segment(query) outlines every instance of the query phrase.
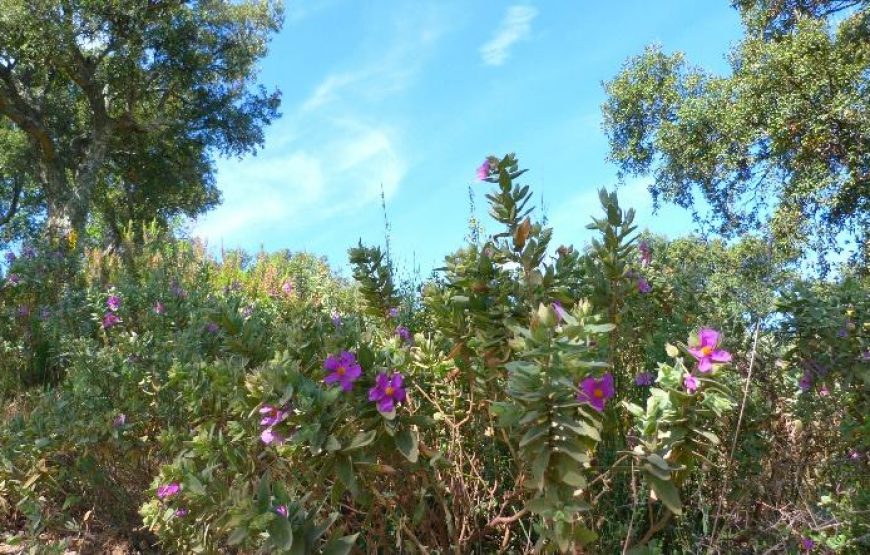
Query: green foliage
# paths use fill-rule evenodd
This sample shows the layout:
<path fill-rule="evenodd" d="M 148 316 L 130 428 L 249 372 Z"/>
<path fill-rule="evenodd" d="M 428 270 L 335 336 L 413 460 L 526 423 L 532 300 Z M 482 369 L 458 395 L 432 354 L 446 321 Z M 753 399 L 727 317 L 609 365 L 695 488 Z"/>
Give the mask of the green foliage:
<path fill-rule="evenodd" d="M 101 530 L 123 535 L 135 530 L 143 546 L 170 553 L 511 552 L 690 553 L 702 544 L 725 553 L 793 548 L 805 536 L 838 553 L 861 553 L 867 534 L 866 456 L 868 281 L 859 271 L 835 281 L 798 281 L 783 257 L 771 256 L 770 244 L 753 237 L 729 243 L 690 237 L 671 240 L 635 232 L 632 210 L 622 208 L 615 194 L 601 191 L 602 214 L 588 226 L 596 233 L 587 248 L 549 247 L 552 230 L 538 222 L 516 156 L 487 158 L 490 209 L 500 228 L 453 253 L 419 296 L 400 285 L 381 249 L 359 246 L 350 251 L 356 285 L 336 277 L 324 260 L 304 253 L 223 252 L 215 259 L 199 243 L 176 240 L 158 225 L 124 229 L 121 251 L 78 250 L 71 239 L 24 246 L 7 268 L 0 296 L 0 393 L 6 406 L 0 430 L 0 528 L 12 532 L 0 541 L 24 546 L 73 545 Z M 734 362 L 699 371 L 699 328 L 722 330 Z M 403 376 L 404 395 L 387 413 L 369 399 L 379 374 Z M 324 382 L 342 353 L 350 353 L 361 372 L 344 388 Z M 612 376 L 614 398 L 590 392 Z M 685 385 L 690 374 L 699 381 L 697 389 Z M 800 386 L 808 368 L 812 387 Z"/>
<path fill-rule="evenodd" d="M 213 179 L 215 154 L 236 155 L 251 151 L 263 141 L 262 127 L 276 117 L 280 95 L 255 87 L 255 63 L 265 55 L 268 36 L 280 28 L 281 6 L 273 2 L 179 2 L 171 3 L 82 1 L 76 2 L 2 0 L 0 10 L 0 150 L 15 154 L 14 161 L 0 160 L 0 191 L 6 192 L 11 179 L 27 188 L 18 207 L 27 223 L 47 213 L 49 225 L 64 233 L 74 228 L 80 235 L 92 214 L 116 242 L 128 220 L 139 224 L 156 219 L 164 225 L 176 214 L 195 215 L 213 206 L 220 198 Z"/>
<path fill-rule="evenodd" d="M 718 225 L 717 231 L 729 236 L 766 227 L 774 240 L 776 254 L 797 259 L 804 255 L 800 245 L 810 241 L 820 258 L 843 245 L 845 235 L 852 243 L 848 250 L 855 258 L 866 257 L 863 246 L 867 239 L 870 190 L 867 167 L 870 127 L 867 80 L 870 57 L 868 26 L 870 4 L 863 2 L 781 2 L 740 1 L 747 34 L 730 54 L 731 74 L 722 77 L 688 65 L 681 53 L 667 54 L 656 46 L 629 60 L 621 72 L 605 86 L 608 98 L 604 106 L 604 127 L 610 139 L 610 156 L 625 175 L 654 175 L 653 198 L 691 208 L 702 197 L 709 205 L 706 221 Z"/>

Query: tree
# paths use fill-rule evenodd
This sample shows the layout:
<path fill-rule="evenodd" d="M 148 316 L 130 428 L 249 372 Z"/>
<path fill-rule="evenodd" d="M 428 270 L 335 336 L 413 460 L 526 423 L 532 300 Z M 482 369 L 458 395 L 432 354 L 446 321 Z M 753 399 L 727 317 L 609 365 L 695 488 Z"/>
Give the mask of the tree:
<path fill-rule="evenodd" d="M 273 0 L 0 0 L 0 124 L 18 131 L 0 135 L 0 151 L 23 138 L 18 168 L 0 167 L 0 179 L 14 175 L 37 184 L 49 231 L 54 234 L 83 229 L 95 207 L 116 226 L 128 219 L 162 218 L 181 212 L 193 215 L 214 205 L 220 198 L 214 184 L 214 155 L 242 155 L 263 143 L 263 127 L 278 115 L 279 92 L 269 92 L 255 83 L 255 63 L 265 55 L 269 35 L 280 28 L 281 6 Z M 15 202 L 1 202 L 15 214 Z"/>
<path fill-rule="evenodd" d="M 622 175 L 655 175 L 651 191 L 655 199 L 697 209 L 698 196 L 709 202 L 709 212 L 704 218 L 725 236 L 761 229 L 771 234 L 778 252 L 798 259 L 807 241 L 820 253 L 843 244 L 844 235 L 858 246 L 850 251 L 858 256 L 870 229 L 870 41 L 870 0 L 741 0 L 736 3 L 741 12 L 745 36 L 730 54 L 731 75 L 717 76 L 688 64 L 681 53 L 667 54 L 658 47 L 648 47 L 644 53 L 629 60 L 619 74 L 604 86 L 609 97 L 603 107 L 605 129 L 610 143 L 610 159 L 617 164 Z"/>

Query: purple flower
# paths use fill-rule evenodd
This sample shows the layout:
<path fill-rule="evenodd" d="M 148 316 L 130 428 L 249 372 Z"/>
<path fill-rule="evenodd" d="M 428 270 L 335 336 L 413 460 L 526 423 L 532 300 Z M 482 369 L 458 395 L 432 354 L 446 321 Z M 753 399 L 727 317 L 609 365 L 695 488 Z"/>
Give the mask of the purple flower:
<path fill-rule="evenodd" d="M 40 319 L 45 320 L 47 320 L 51 318 L 52 313 L 50 309 L 48 308 L 42 308 L 40 312 Z"/>
<path fill-rule="evenodd" d="M 810 371 L 806 370 L 802 376 L 798 383 L 800 389 L 805 392 L 810 390 L 813 384 L 813 377 Z"/>
<path fill-rule="evenodd" d="M 273 508 L 274 512 L 281 516 L 281 517 L 286 518 L 288 517 L 289 513 L 287 506 L 282 504 L 283 505 L 278 505 Z"/>
<path fill-rule="evenodd" d="M 294 289 L 294 284 L 290 281 L 288 280 L 283 283 L 281 288 L 283 292 L 287 295 L 291 295 Z"/>
<path fill-rule="evenodd" d="M 20 282 L 20 277 L 18 274 L 12 273 L 8 275 L 7 279 L 7 283 L 13 286 L 17 286 Z"/>
<path fill-rule="evenodd" d="M 638 246 L 639 254 L 640 252 L 641 263 L 642 267 L 647 267 L 651 262 L 651 251 L 649 246 L 646 241 L 641 241 Z"/>
<path fill-rule="evenodd" d="M 156 300 L 153 306 L 153 312 L 158 315 L 161 315 L 165 313 L 165 305 L 161 302 Z"/>
<path fill-rule="evenodd" d="M 353 354 L 343 350 L 338 356 L 333 355 L 329 355 L 324 363 L 324 369 L 330 372 L 324 379 L 324 382 L 328 384 L 339 383 L 343 391 L 350 391 L 354 383 L 361 375 L 362 371 Z"/>
<path fill-rule="evenodd" d="M 637 281 L 637 287 L 639 292 L 643 294 L 647 294 L 652 291 L 652 287 L 644 276 L 640 276 Z"/>
<path fill-rule="evenodd" d="M 269 405 L 265 405 L 259 409 L 259 413 L 263 416 L 260 422 L 260 425 L 267 426 L 273 426 L 285 420 L 288 414 L 288 411 Z"/>
<path fill-rule="evenodd" d="M 220 329 L 218 325 L 214 322 L 210 322 L 206 325 L 205 330 L 210 334 L 216 334 L 219 330 Z"/>
<path fill-rule="evenodd" d="M 268 445 L 273 443 L 278 444 L 282 444 L 285 440 L 284 436 L 277 432 L 271 426 L 264 429 L 261 433 L 260 437 L 262 442 Z"/>
<path fill-rule="evenodd" d="M 14 252 L 10 251 L 5 252 L 5 258 L 6 262 L 10 265 L 14 263 L 17 258 Z"/>
<path fill-rule="evenodd" d="M 491 162 L 488 157 L 476 170 L 476 176 L 478 180 L 484 180 L 489 176 L 492 171 L 492 166 Z"/>
<path fill-rule="evenodd" d="M 552 307 L 555 312 L 557 316 L 558 321 L 560 322 L 564 321 L 565 317 L 567 313 L 559 301 L 555 301 L 552 303 Z"/>
<path fill-rule="evenodd" d="M 113 312 L 117 312 L 121 305 L 121 298 L 115 294 L 109 296 L 106 302 L 106 305 L 109 310 Z"/>
<path fill-rule="evenodd" d="M 867 350 L 863 352 L 861 356 L 863 362 L 870 362 L 870 350 Z"/>
<path fill-rule="evenodd" d="M 122 413 L 119 413 L 113 420 L 112 424 L 114 428 L 118 428 L 124 426 L 126 423 L 126 415 Z"/>
<path fill-rule="evenodd" d="M 18 317 L 23 318 L 27 318 L 30 314 L 30 308 L 26 305 L 20 305 L 19 307 L 18 305 L 16 312 Z"/>
<path fill-rule="evenodd" d="M 614 382 L 612 374 L 606 373 L 601 378 L 587 377 L 582 380 L 580 384 L 580 390 L 577 395 L 577 400 L 590 405 L 599 412 L 603 412 L 606 401 L 615 395 Z"/>
<path fill-rule="evenodd" d="M 22 253 L 25 258 L 32 259 L 36 257 L 36 252 L 34 248 L 30 246 L 26 246 L 22 251 Z"/>
<path fill-rule="evenodd" d="M 854 461 L 857 461 L 861 459 L 861 453 L 856 450 L 852 450 L 849 454 L 849 458 Z"/>
<path fill-rule="evenodd" d="M 725 363 L 730 362 L 732 358 L 729 352 L 717 348 L 719 343 L 720 335 L 718 331 L 707 328 L 702 328 L 699 332 L 698 336 L 699 344 L 694 347 L 689 347 L 689 352 L 699 361 L 698 370 L 703 373 L 711 372 L 714 363 Z"/>
<path fill-rule="evenodd" d="M 189 512 L 187 508 L 180 508 L 175 511 L 174 516 L 177 517 L 182 517 L 186 516 Z"/>
<path fill-rule="evenodd" d="M 368 397 L 370 401 L 376 402 L 378 410 L 383 413 L 389 413 L 393 411 L 396 403 L 404 402 L 406 396 L 406 392 L 403 386 L 403 377 L 400 373 L 395 373 L 389 378 L 386 373 L 379 373 L 375 382 L 375 386 L 370 389 Z"/>
<path fill-rule="evenodd" d="M 693 393 L 697 390 L 699 386 L 699 382 L 697 378 L 693 375 L 691 373 L 687 373 L 684 377 L 683 382 L 684 387 L 689 393 Z"/>
<path fill-rule="evenodd" d="M 413 339 L 412 335 L 408 328 L 404 326 L 398 326 L 395 330 L 395 334 L 403 341 L 407 343 L 412 343 Z"/>
<path fill-rule="evenodd" d="M 187 293 L 181 286 L 177 281 L 173 281 L 170 287 L 172 293 L 178 298 L 183 299 L 187 297 Z"/>
<path fill-rule="evenodd" d="M 180 491 L 181 487 L 177 482 L 173 482 L 168 484 L 157 487 L 157 497 L 161 499 L 167 498 L 176 495 Z"/>
<path fill-rule="evenodd" d="M 389 309 L 388 314 L 390 318 L 395 318 L 398 316 L 399 312 L 398 308 L 393 307 Z"/>
<path fill-rule="evenodd" d="M 652 385 L 655 381 L 655 377 L 649 372 L 641 372 L 635 376 L 635 384 L 640 387 L 648 387 Z"/>
<path fill-rule="evenodd" d="M 250 304 L 249 304 L 242 309 L 242 314 L 243 318 L 247 320 L 248 319 L 253 315 L 254 310 L 254 306 Z"/>
<path fill-rule="evenodd" d="M 341 326 L 342 324 L 342 320 L 340 315 L 337 311 L 333 311 L 331 315 L 331 319 L 333 326 L 337 328 Z"/>
<path fill-rule="evenodd" d="M 801 540 L 801 546 L 802 550 L 806 551 L 810 551 L 814 549 L 815 545 L 815 541 L 808 537 L 803 537 Z"/>
<path fill-rule="evenodd" d="M 102 320 L 102 328 L 106 329 L 110 328 L 116 325 L 122 321 L 117 315 L 111 312 L 107 312 L 104 316 Z"/>

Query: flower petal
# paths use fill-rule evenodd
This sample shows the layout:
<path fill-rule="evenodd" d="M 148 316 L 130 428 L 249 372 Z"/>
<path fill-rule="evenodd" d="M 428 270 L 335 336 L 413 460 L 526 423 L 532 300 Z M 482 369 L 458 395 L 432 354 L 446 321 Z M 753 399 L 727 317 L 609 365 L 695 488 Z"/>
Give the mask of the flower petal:
<path fill-rule="evenodd" d="M 722 363 L 729 362 L 732 360 L 732 356 L 729 352 L 722 350 L 715 350 L 711 353 L 710 357 L 712 361 Z"/>
<path fill-rule="evenodd" d="M 701 359 L 700 358 L 698 366 L 698 370 L 703 373 L 709 373 L 712 369 L 712 363 L 710 357 L 705 357 Z"/>
<path fill-rule="evenodd" d="M 702 328 L 699 332 L 699 336 L 700 346 L 703 347 L 707 346 L 711 347 L 715 347 L 718 343 L 720 334 L 719 332 L 710 328 Z"/>

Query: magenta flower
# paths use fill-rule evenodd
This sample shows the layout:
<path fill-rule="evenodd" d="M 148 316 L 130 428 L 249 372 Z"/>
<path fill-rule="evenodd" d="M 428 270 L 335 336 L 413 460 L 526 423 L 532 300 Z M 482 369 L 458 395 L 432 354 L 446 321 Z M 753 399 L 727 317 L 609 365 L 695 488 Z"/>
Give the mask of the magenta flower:
<path fill-rule="evenodd" d="M 697 390 L 699 386 L 699 382 L 697 378 L 693 375 L 691 373 L 687 373 L 684 377 L 683 382 L 684 387 L 689 393 L 693 393 Z"/>
<path fill-rule="evenodd" d="M 159 486 L 157 489 L 157 498 L 164 499 L 176 495 L 180 491 L 181 487 L 177 482 L 173 482 L 166 485 Z"/>
<path fill-rule="evenodd" d="M 821 389 L 819 391 L 819 395 L 823 397 L 827 397 L 830 393 L 826 385 L 822 385 Z"/>
<path fill-rule="evenodd" d="M 104 329 L 108 329 L 116 325 L 122 321 L 117 315 L 111 312 L 107 312 L 104 316 L 102 320 L 102 326 Z"/>
<path fill-rule="evenodd" d="M 476 176 L 478 180 L 484 180 L 489 176 L 492 171 L 492 165 L 488 157 L 476 170 Z"/>
<path fill-rule="evenodd" d="M 640 276 L 637 281 L 637 287 L 639 292 L 643 294 L 647 294 L 652 291 L 652 287 L 644 276 Z"/>
<path fill-rule="evenodd" d="M 10 265 L 14 263 L 17 258 L 14 252 L 10 251 L 5 252 L 5 258 L 6 262 Z"/>
<path fill-rule="evenodd" d="M 702 328 L 698 333 L 699 344 L 694 347 L 689 347 L 689 352 L 699 361 L 698 370 L 703 373 L 711 372 L 714 363 L 725 363 L 730 362 L 732 358 L 729 352 L 717 348 L 719 343 L 720 335 L 718 331 L 708 328 Z"/>
<path fill-rule="evenodd" d="M 557 316 L 558 321 L 560 322 L 564 321 L 565 317 L 567 313 L 559 301 L 555 301 L 552 303 L 552 307 L 555 312 Z"/>
<path fill-rule="evenodd" d="M 581 382 L 579 391 L 576 398 L 579 402 L 587 403 L 599 412 L 603 412 L 606 401 L 615 395 L 614 382 L 612 374 L 608 373 L 599 378 L 589 377 L 584 378 Z"/>
<path fill-rule="evenodd" d="M 162 302 L 158 301 L 156 301 L 153 306 L 153 312 L 158 315 L 161 315 L 165 313 L 165 306 Z"/>
<path fill-rule="evenodd" d="M 264 417 L 260 420 L 260 425 L 265 426 L 273 426 L 285 420 L 288 414 L 288 411 L 270 405 L 266 405 L 259 409 L 259 413 Z"/>
<path fill-rule="evenodd" d="M 264 429 L 261 433 L 260 437 L 262 442 L 268 445 L 273 443 L 277 444 L 281 444 L 285 441 L 285 437 L 281 434 L 277 432 L 271 426 Z"/>
<path fill-rule="evenodd" d="M 109 310 L 113 312 L 117 312 L 121 305 L 121 298 L 116 295 L 110 295 L 106 301 L 106 305 Z"/>
<path fill-rule="evenodd" d="M 283 505 L 278 505 L 273 508 L 274 511 L 279 515 L 284 518 L 288 518 L 289 512 L 287 506 L 282 504 Z"/>
<path fill-rule="evenodd" d="M 645 241 L 641 241 L 638 246 L 639 254 L 640 252 L 641 263 L 642 267 L 647 267 L 651 262 L 651 251 L 647 242 Z"/>
<path fill-rule="evenodd" d="M 350 391 L 354 383 L 361 375 L 362 371 L 353 354 L 343 350 L 338 356 L 329 355 L 324 363 L 324 369 L 330 372 L 324 379 L 325 383 L 330 384 L 339 383 L 343 391 Z"/>
<path fill-rule="evenodd" d="M 808 537 L 803 537 L 801 540 L 801 546 L 802 550 L 806 551 L 810 551 L 814 549 L 815 545 L 815 541 Z"/>
<path fill-rule="evenodd" d="M 122 413 L 116 416 L 113 420 L 112 424 L 114 428 L 119 428 L 125 425 L 126 423 L 126 415 Z"/>
<path fill-rule="evenodd" d="M 180 508 L 175 511 L 174 516 L 177 517 L 182 517 L 186 516 L 189 512 L 187 508 Z"/>
<path fill-rule="evenodd" d="M 635 376 L 635 384 L 640 387 L 648 387 L 652 385 L 655 381 L 655 377 L 649 372 L 641 372 Z"/>
<path fill-rule="evenodd" d="M 395 331 L 395 334 L 403 341 L 407 343 L 412 343 L 413 339 L 412 335 L 408 328 L 404 326 L 398 326 Z"/>
<path fill-rule="evenodd" d="M 369 400 L 377 403 L 378 410 L 383 413 L 388 413 L 394 410 L 396 404 L 404 401 L 406 397 L 406 392 L 403 386 L 403 376 L 398 373 L 394 373 L 390 378 L 384 373 L 379 373 L 376 379 L 375 386 L 369 390 Z"/>
<path fill-rule="evenodd" d="M 294 284 L 290 281 L 288 280 L 283 283 L 281 288 L 283 292 L 287 295 L 291 295 L 294 289 Z"/>
<path fill-rule="evenodd" d="M 7 278 L 7 282 L 9 285 L 16 286 L 20 283 L 20 277 L 18 274 L 12 273 L 10 274 L 9 274 Z"/>

